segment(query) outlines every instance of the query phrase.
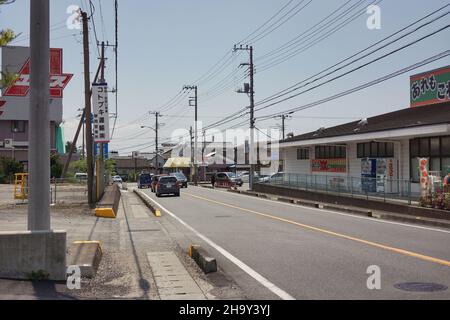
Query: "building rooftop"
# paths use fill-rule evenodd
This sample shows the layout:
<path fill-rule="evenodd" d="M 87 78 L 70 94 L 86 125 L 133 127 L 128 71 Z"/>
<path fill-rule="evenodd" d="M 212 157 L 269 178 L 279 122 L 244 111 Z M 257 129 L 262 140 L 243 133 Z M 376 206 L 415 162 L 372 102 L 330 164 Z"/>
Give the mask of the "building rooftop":
<path fill-rule="evenodd" d="M 300 135 L 281 141 L 281 143 L 295 142 L 300 141 L 334 137 L 363 134 L 366 133 L 425 126 L 450 123 L 450 103 L 444 104 L 440 104 L 422 107 L 405 109 L 377 116 L 348 123 L 329 128 L 322 128 L 315 131 Z"/>

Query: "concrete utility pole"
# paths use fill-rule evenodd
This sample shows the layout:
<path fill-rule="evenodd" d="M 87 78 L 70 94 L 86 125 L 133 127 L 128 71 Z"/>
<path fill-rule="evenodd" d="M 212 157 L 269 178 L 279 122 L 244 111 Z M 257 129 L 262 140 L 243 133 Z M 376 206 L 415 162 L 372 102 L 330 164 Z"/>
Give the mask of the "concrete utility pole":
<path fill-rule="evenodd" d="M 85 107 L 86 129 L 87 168 L 88 182 L 88 202 L 90 207 L 93 208 L 95 207 L 94 191 L 94 187 L 93 146 L 92 127 L 91 118 L 92 111 L 91 102 L 91 89 L 90 72 L 89 49 L 89 39 L 88 18 L 86 12 L 82 12 L 83 28 L 83 36 L 84 58 L 84 69 L 85 91 Z"/>
<path fill-rule="evenodd" d="M 254 135 L 255 127 L 255 118 L 254 111 L 255 107 L 254 98 L 254 70 L 255 72 L 254 64 L 254 60 L 253 56 L 254 54 L 253 50 L 253 46 L 244 46 L 240 45 L 238 48 L 235 44 L 234 51 L 243 50 L 248 51 L 250 56 L 250 60 L 248 64 L 246 63 L 240 65 L 249 65 L 249 71 L 250 77 L 249 92 L 245 93 L 248 93 L 250 97 L 250 145 L 249 156 L 250 166 L 249 185 L 249 189 L 253 190 L 254 183 L 255 167 L 255 139 Z"/>
<path fill-rule="evenodd" d="M 198 144 L 198 87 L 194 85 L 195 86 L 184 86 L 185 91 L 186 90 L 193 90 L 195 95 L 194 94 L 193 100 L 194 98 L 195 115 L 194 134 L 194 154 L 193 159 L 194 171 L 194 175 L 193 177 L 194 181 L 194 185 L 197 186 L 198 184 L 198 162 L 197 158 Z M 188 101 L 191 102 L 192 100 Z"/>
<path fill-rule="evenodd" d="M 47 231 L 51 230 L 50 209 L 50 127 L 49 102 L 50 94 L 49 78 L 50 62 L 49 17 L 49 0 L 34 0 L 30 2 L 30 26 L 31 68 L 30 75 L 31 81 L 29 135 L 29 196 L 28 219 L 28 231 Z"/>
<path fill-rule="evenodd" d="M 154 129 L 150 127 L 149 128 L 153 129 L 155 132 L 155 165 L 156 173 L 159 174 L 159 157 L 159 129 L 160 125 L 159 123 L 159 119 L 161 116 L 162 115 L 158 112 L 152 112 L 151 115 L 155 115 L 155 127 Z M 144 125 L 143 128 L 145 128 Z"/>
<path fill-rule="evenodd" d="M 100 175 L 97 180 L 97 183 L 99 183 L 99 187 L 97 188 L 99 191 L 97 195 L 97 200 L 98 202 L 103 195 L 105 190 L 105 153 L 104 155 L 105 148 L 105 144 L 103 143 L 99 143 L 99 175 Z M 106 83 L 105 76 L 105 44 L 103 41 L 101 44 L 101 68 L 100 83 Z M 106 120 L 109 121 L 109 119 Z"/>
<path fill-rule="evenodd" d="M 194 140 L 194 135 L 192 125 L 190 128 L 190 133 L 191 151 L 191 169 L 195 168 L 194 167 L 193 165 L 195 161 L 195 157 L 194 155 L 195 151 Z M 195 180 L 194 175 L 196 174 L 193 172 L 191 172 L 192 179 Z"/>

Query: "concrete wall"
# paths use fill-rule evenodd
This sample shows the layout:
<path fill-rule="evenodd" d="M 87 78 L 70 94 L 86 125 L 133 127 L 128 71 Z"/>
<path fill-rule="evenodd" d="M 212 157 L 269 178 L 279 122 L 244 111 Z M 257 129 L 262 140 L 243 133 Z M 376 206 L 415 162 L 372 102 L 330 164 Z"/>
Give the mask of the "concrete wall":
<path fill-rule="evenodd" d="M 52 231 L 44 232 L 0 232 L 0 278 L 19 279 L 35 279 L 41 275 L 45 276 L 47 280 L 62 281 L 66 279 L 66 232 L 62 231 Z"/>

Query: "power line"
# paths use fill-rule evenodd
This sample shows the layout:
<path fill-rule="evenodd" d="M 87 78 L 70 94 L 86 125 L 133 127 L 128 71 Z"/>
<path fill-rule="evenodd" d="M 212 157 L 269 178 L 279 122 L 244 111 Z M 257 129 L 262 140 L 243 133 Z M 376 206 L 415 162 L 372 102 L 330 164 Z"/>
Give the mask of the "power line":
<path fill-rule="evenodd" d="M 305 90 L 301 92 L 287 97 L 283 99 L 265 106 L 256 109 L 256 111 L 259 111 L 281 103 L 308 92 L 318 88 L 324 85 L 332 82 L 352 73 L 357 71 L 383 59 L 396 53 L 409 47 L 422 41 L 443 31 L 449 28 L 450 24 L 446 26 L 441 28 L 414 41 L 407 44 L 388 53 L 374 59 L 357 67 L 326 81 Z M 300 88 L 304 87 L 317 81 L 323 77 L 315 80 L 304 85 Z M 299 90 L 296 89 L 292 91 Z"/>
<path fill-rule="evenodd" d="M 311 4 L 313 0 L 309 0 L 307 4 L 301 7 L 300 7 L 306 0 L 302 0 L 274 23 L 263 31 L 262 33 L 257 36 L 245 41 L 247 43 L 251 43 L 253 44 L 263 39 L 286 23 L 302 11 L 310 4 Z M 284 21 L 282 20 L 287 16 L 288 16 Z M 296 9 L 298 10 L 294 11 L 292 11 Z M 291 13 L 290 17 L 288 15 Z M 299 7 L 301 8 L 297 9 Z"/>
<path fill-rule="evenodd" d="M 402 69 L 395 72 L 372 81 L 343 92 L 308 104 L 293 108 L 280 112 L 274 114 L 263 116 L 256 119 L 259 121 L 265 119 L 272 118 L 279 115 L 287 113 L 294 113 L 317 106 L 323 104 L 362 90 L 373 86 L 406 73 L 439 60 L 444 58 L 450 55 L 450 49 L 441 53 L 426 59 L 422 61 Z"/>
<path fill-rule="evenodd" d="M 349 24 L 354 21 L 359 17 L 365 14 L 365 9 L 362 9 L 351 16 L 345 20 L 340 24 L 332 26 L 342 18 L 345 18 L 346 14 L 337 19 L 331 23 L 326 25 L 320 29 L 316 31 L 311 35 L 305 39 L 304 39 L 286 53 L 283 53 L 269 59 L 269 61 L 261 65 L 259 71 L 260 73 L 272 68 L 291 59 L 300 54 L 306 51 L 330 37 L 334 34 L 342 29 Z M 375 1 L 371 4 L 378 4 L 384 0 L 378 0 L 378 2 Z M 299 48 L 299 46 L 307 41 L 311 41 L 310 42 Z M 317 34 L 319 37 L 315 39 L 314 38 Z M 326 30 L 331 27 L 334 27 L 330 30 Z"/>
<path fill-rule="evenodd" d="M 310 80 L 332 69 L 367 51 L 373 48 L 387 40 L 399 34 L 413 26 L 425 20 L 430 17 L 449 6 L 450 4 L 444 6 L 420 19 L 415 21 L 407 26 L 375 43 L 360 51 L 350 56 L 327 68 L 314 75 L 295 84 L 283 90 L 260 101 L 256 103 L 257 106 L 276 99 L 282 96 L 286 92 L 309 80 Z M 444 16 L 441 16 L 420 27 L 412 32 L 415 32 L 427 25 L 437 21 Z M 364 56 L 346 65 L 347 66 L 363 58 L 369 56 L 367 55 Z M 383 48 L 394 42 L 392 42 L 378 49 Z M 412 33 L 411 31 L 408 35 Z"/>

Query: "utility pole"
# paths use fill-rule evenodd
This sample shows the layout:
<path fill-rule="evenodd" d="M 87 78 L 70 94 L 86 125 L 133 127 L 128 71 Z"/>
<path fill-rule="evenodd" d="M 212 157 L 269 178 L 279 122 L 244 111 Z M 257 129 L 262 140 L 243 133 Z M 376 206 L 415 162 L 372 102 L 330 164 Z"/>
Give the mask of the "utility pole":
<path fill-rule="evenodd" d="M 105 188 L 105 166 L 104 143 L 102 142 L 103 143 L 99 143 L 99 163 L 98 161 L 99 167 L 99 175 L 100 175 L 97 179 L 97 183 L 100 185 L 96 188 L 100 191 L 97 192 L 97 201 L 99 201 L 102 196 L 103 196 Z M 104 84 L 105 82 L 106 84 L 105 75 L 105 44 L 103 41 L 101 44 L 101 68 L 100 83 Z M 109 119 L 106 120 L 109 121 Z"/>
<path fill-rule="evenodd" d="M 161 116 L 162 115 L 158 112 L 154 112 L 149 114 L 154 115 L 155 115 L 155 129 L 154 127 L 155 135 L 155 165 L 156 173 L 159 174 L 159 130 L 160 125 L 159 120 L 159 119 Z"/>
<path fill-rule="evenodd" d="M 195 160 L 194 153 L 194 135 L 192 125 L 190 128 L 190 133 L 191 151 L 191 172 L 192 180 L 195 180 L 194 175 L 195 174 L 192 169 L 194 168 L 194 164 L 193 166 Z"/>
<path fill-rule="evenodd" d="M 50 207 L 50 134 L 49 95 L 50 88 L 49 81 L 50 60 L 49 19 L 49 0 L 35 0 L 30 2 L 30 44 L 31 50 L 30 54 L 31 64 L 31 68 L 30 75 L 31 79 L 29 135 L 29 196 L 28 219 L 28 231 L 46 231 L 51 230 Z"/>
<path fill-rule="evenodd" d="M 91 116 L 92 112 L 91 101 L 91 88 L 90 73 L 89 50 L 89 39 L 88 18 L 86 12 L 82 12 L 83 28 L 83 36 L 84 58 L 84 71 L 85 93 L 85 105 L 86 133 L 87 164 L 88 186 L 88 202 L 90 207 L 93 208 L 95 207 L 94 193 L 93 194 L 94 188 L 93 189 L 94 180 L 93 153 L 93 144 Z"/>
<path fill-rule="evenodd" d="M 194 95 L 193 99 L 195 110 L 195 117 L 194 132 L 195 130 L 194 137 L 194 155 L 193 160 L 194 170 L 194 174 L 193 178 L 195 187 L 196 186 L 198 186 L 198 162 L 197 158 L 198 144 L 198 87 L 194 85 L 190 85 L 192 86 L 184 86 L 185 91 L 186 90 L 193 90 L 195 95 Z M 188 105 L 192 106 L 191 103 L 192 100 L 190 100 Z"/>
<path fill-rule="evenodd" d="M 286 120 L 290 119 L 291 117 L 292 112 L 287 114 L 282 114 L 282 115 L 275 117 L 277 118 L 281 118 L 282 122 L 281 129 L 282 127 L 282 139 L 285 140 L 286 136 Z"/>
<path fill-rule="evenodd" d="M 255 139 L 254 135 L 255 127 L 255 118 L 254 111 L 255 107 L 254 98 L 254 72 L 255 70 L 254 65 L 253 50 L 253 46 L 244 46 L 240 45 L 238 48 L 235 44 L 234 51 L 241 50 L 249 51 L 250 59 L 249 63 L 245 63 L 240 65 L 248 65 L 249 67 L 250 80 L 249 91 L 248 93 L 250 98 L 250 149 L 249 156 L 250 166 L 249 185 L 249 189 L 253 190 L 254 183 L 255 167 Z"/>

